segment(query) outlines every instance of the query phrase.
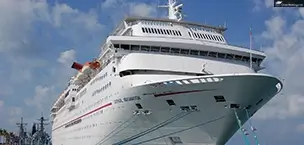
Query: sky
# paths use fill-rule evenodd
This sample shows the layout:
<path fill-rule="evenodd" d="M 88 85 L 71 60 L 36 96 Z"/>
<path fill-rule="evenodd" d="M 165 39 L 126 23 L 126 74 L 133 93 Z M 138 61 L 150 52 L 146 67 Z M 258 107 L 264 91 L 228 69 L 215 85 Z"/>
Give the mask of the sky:
<path fill-rule="evenodd" d="M 66 86 L 69 77 L 76 72 L 70 68 L 73 61 L 84 62 L 98 56 L 101 46 L 109 34 L 122 19 L 127 16 L 137 16 L 160 17 L 166 16 L 166 12 L 162 9 L 157 8 L 157 4 L 164 4 L 166 0 L 91 0 L 87 1 L 75 0 L 0 0 L 0 127 L 12 131 L 17 131 L 16 123 L 20 121 L 20 116 L 24 117 L 25 122 L 29 123 L 28 132 L 33 122 L 40 117 L 41 111 L 48 118 L 51 105 Z M 186 14 L 185 21 L 191 21 L 213 25 L 226 25 L 228 29 L 225 34 L 228 43 L 249 47 L 249 26 L 251 26 L 254 40 L 253 45 L 254 49 L 263 50 L 267 56 L 263 64 L 266 68 L 263 72 L 274 75 L 283 80 L 284 90 L 274 98 L 252 117 L 252 123 L 256 126 L 261 144 L 268 145 L 284 145 L 288 144 L 297 145 L 301 142 L 304 132 L 304 86 L 303 81 L 304 63 L 304 8 L 273 8 L 273 0 L 225 0 L 183 0 L 184 6 L 183 10 Z M 241 133 L 237 132 L 227 145 L 244 144 Z"/>

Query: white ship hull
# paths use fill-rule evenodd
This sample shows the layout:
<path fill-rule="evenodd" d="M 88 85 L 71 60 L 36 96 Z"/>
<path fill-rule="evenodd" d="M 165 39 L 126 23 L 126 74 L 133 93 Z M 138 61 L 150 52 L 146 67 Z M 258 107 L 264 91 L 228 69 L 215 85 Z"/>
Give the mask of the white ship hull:
<path fill-rule="evenodd" d="M 98 59 L 84 64 L 73 63 L 72 68 L 78 70 L 78 74 L 71 78 L 68 86 L 58 98 L 52 107 L 51 114 L 53 118 L 52 135 L 52 145 L 137 145 L 141 144 L 150 145 L 172 145 L 176 144 L 193 145 L 224 145 L 240 127 L 244 123 L 248 120 L 247 111 L 250 117 L 282 89 L 282 84 L 276 77 L 256 73 L 264 68 L 260 65 L 266 56 L 263 52 L 227 44 L 224 34 L 225 28 L 180 21 L 182 17 L 181 10 L 182 4 L 177 4 L 174 0 L 169 0 L 168 7 L 169 19 L 133 18 L 126 18 L 107 39 L 102 48 L 102 52 Z M 237 124 L 237 116 L 241 120 L 241 124 Z"/>
<path fill-rule="evenodd" d="M 233 103 L 240 104 L 241 109 L 251 104 L 250 115 L 266 103 L 279 91 L 276 85 L 281 82 L 274 77 L 258 74 L 238 74 L 236 75 L 217 75 L 202 77 L 194 77 L 190 79 L 185 79 L 186 83 L 181 80 L 165 85 L 162 82 L 157 85 L 143 85 L 135 86 L 117 93 L 117 94 L 103 100 L 102 103 L 96 105 L 87 111 L 80 114 L 75 118 L 82 119 L 81 123 L 76 124 L 67 128 L 63 126 L 54 128 L 52 141 L 54 145 L 66 145 L 79 144 L 94 145 L 98 143 L 108 145 L 117 143 L 134 144 L 139 143 L 153 145 L 170 144 L 170 137 L 179 137 L 183 144 L 224 145 L 238 129 L 237 122 L 232 109 L 225 107 L 225 105 Z M 196 106 L 198 110 L 188 111 L 182 111 L 180 106 Z M 213 97 L 218 95 L 222 95 L 226 98 L 226 103 L 218 102 Z M 238 112 L 243 124 L 247 119 L 244 110 Z M 134 115 L 134 110 L 148 110 L 151 112 L 147 114 L 140 113 Z M 120 98 L 135 97 L 134 101 L 116 101 Z M 165 101 L 171 99 L 176 105 L 171 106 Z M 104 97 L 102 94 L 91 98 L 98 100 Z M 143 108 L 138 109 L 135 104 L 140 103 Z"/>

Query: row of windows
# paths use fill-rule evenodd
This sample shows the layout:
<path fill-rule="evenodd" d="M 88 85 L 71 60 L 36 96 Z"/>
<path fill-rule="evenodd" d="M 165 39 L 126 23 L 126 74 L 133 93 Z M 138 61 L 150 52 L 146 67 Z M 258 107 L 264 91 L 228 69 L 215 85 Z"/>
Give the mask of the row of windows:
<path fill-rule="evenodd" d="M 206 56 L 210 57 L 226 59 L 240 61 L 249 62 L 250 58 L 248 56 L 244 56 L 231 54 L 222 53 L 218 52 L 206 51 L 202 51 L 190 49 L 176 48 L 164 47 L 156 46 L 138 45 L 120 44 L 114 44 L 115 49 L 116 48 L 120 48 L 126 50 L 140 51 L 153 52 L 157 52 L 182 55 L 202 56 Z M 252 60 L 253 63 L 258 63 L 258 64 L 262 62 L 262 59 L 253 57 Z"/>
<path fill-rule="evenodd" d="M 218 41 L 225 42 L 223 38 L 224 37 L 219 36 L 206 34 L 200 33 L 194 33 L 196 32 L 193 33 L 196 39 L 197 38 L 204 39 Z M 191 36 L 191 34 L 192 33 L 188 32 L 189 36 Z"/>
<path fill-rule="evenodd" d="M 94 96 L 109 88 L 111 86 L 111 82 L 110 82 L 106 84 L 100 88 L 96 90 L 92 93 L 92 96 Z"/>
<path fill-rule="evenodd" d="M 109 99 L 111 96 L 105 96 L 107 97 L 103 97 L 97 101 L 92 104 L 87 106 L 85 109 L 81 110 L 77 113 L 76 113 L 72 116 L 70 117 L 73 118 L 77 116 L 82 115 L 82 114 L 87 112 L 95 108 L 99 105 L 101 105 L 104 101 Z"/>
<path fill-rule="evenodd" d="M 143 27 L 142 30 L 143 33 L 147 33 L 158 34 L 167 35 L 178 36 L 182 36 L 181 32 L 178 30 L 163 29 L 155 28 L 149 28 Z"/>
<path fill-rule="evenodd" d="M 172 23 L 168 22 L 163 22 L 149 21 L 141 21 L 142 24 L 146 25 L 150 25 L 163 26 L 172 26 Z"/>
<path fill-rule="evenodd" d="M 211 28 L 199 27 L 195 27 L 191 26 L 193 27 L 190 26 L 190 30 L 191 29 L 195 31 L 202 31 L 215 33 L 217 32 L 215 30 Z"/>
<path fill-rule="evenodd" d="M 107 76 L 107 71 L 106 73 L 101 76 L 100 76 L 96 78 L 94 78 L 94 80 L 89 84 L 92 85 L 97 82 L 103 79 Z"/>

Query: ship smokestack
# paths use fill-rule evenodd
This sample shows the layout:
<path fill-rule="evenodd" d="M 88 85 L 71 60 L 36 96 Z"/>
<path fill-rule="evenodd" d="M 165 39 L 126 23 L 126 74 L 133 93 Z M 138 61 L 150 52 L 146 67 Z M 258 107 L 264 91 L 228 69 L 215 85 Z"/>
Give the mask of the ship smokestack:
<path fill-rule="evenodd" d="M 83 66 L 83 65 L 76 62 L 74 62 L 71 67 L 72 68 L 77 70 L 81 70 Z"/>

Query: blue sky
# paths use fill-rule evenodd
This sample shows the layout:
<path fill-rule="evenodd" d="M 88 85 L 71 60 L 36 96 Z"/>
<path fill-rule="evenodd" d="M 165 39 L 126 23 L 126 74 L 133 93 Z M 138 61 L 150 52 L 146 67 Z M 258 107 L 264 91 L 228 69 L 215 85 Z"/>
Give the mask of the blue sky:
<path fill-rule="evenodd" d="M 165 11 L 155 8 L 159 1 L 162 5 L 165 0 L 92 0 L 86 1 L 64 0 L 0 0 L 0 128 L 5 128 L 12 131 L 16 131 L 16 123 L 22 115 L 29 124 L 39 117 L 42 110 L 47 116 L 52 103 L 65 87 L 69 78 L 74 71 L 69 67 L 74 60 L 81 62 L 91 59 L 99 54 L 101 45 L 117 23 L 125 16 L 135 15 L 159 17 L 164 16 Z M 301 138 L 304 134 L 304 123 L 303 119 L 304 109 L 304 92 L 303 88 L 304 54 L 304 9 L 292 8 L 273 8 L 273 0 L 238 0 L 233 1 L 221 0 L 183 0 L 185 5 L 183 9 L 187 16 L 184 20 L 217 25 L 227 24 L 228 29 L 225 36 L 229 43 L 238 45 L 249 46 L 249 26 L 253 26 L 254 44 L 255 49 L 263 49 L 268 55 L 263 65 L 267 67 L 264 72 L 270 73 L 284 79 L 284 91 L 272 100 L 255 115 L 252 120 L 258 131 L 259 141 L 265 144 L 283 145 L 290 144 L 295 145 L 300 144 Z M 244 142 L 239 132 L 227 144 L 243 144 Z"/>

